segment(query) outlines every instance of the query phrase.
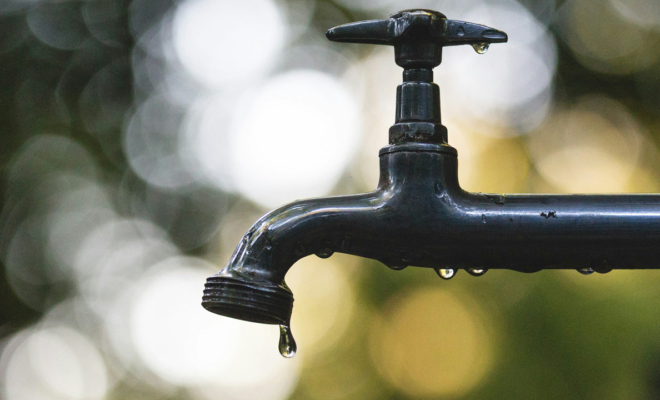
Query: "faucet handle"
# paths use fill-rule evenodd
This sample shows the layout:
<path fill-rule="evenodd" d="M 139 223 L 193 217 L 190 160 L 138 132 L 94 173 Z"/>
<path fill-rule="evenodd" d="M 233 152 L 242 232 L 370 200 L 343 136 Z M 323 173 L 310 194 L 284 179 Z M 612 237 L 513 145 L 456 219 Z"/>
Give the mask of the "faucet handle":
<path fill-rule="evenodd" d="M 479 54 L 483 53 L 487 50 L 490 43 L 498 43 L 507 42 L 508 38 L 506 33 L 492 28 L 474 23 L 447 19 L 445 15 L 437 11 L 422 9 L 405 10 L 392 14 L 388 20 L 375 20 L 361 21 L 342 25 L 329 29 L 326 34 L 329 40 L 339 42 L 390 45 L 395 47 L 395 60 L 398 65 L 407 69 L 431 69 L 439 65 L 442 60 L 442 47 L 449 46 L 471 44 Z"/>

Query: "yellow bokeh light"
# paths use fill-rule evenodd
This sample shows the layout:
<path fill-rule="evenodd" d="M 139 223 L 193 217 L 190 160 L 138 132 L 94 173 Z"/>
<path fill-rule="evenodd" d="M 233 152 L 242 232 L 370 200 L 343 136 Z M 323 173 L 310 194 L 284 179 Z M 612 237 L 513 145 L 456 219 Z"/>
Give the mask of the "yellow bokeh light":
<path fill-rule="evenodd" d="M 291 326 L 302 356 L 308 356 L 319 353 L 329 348 L 341 338 L 347 327 L 352 316 L 355 303 L 354 289 L 349 278 L 349 274 L 345 267 L 336 262 L 337 256 L 327 260 L 320 259 L 315 256 L 309 256 L 297 262 L 286 276 L 286 282 L 294 294 L 295 299 Z"/>
<path fill-rule="evenodd" d="M 582 99 L 577 105 L 566 110 L 560 110 L 537 132 L 529 138 L 529 150 L 532 160 L 541 176 L 560 191 L 570 193 L 614 193 L 626 191 L 631 177 L 637 169 L 642 151 L 652 148 L 641 133 L 639 126 L 623 105 L 613 100 L 600 97 L 590 96 Z"/>
<path fill-rule="evenodd" d="M 520 138 L 502 139 L 489 138 L 479 135 L 472 135 L 472 140 L 483 142 L 477 155 L 466 159 L 466 162 L 461 162 L 459 172 L 459 179 L 463 188 L 470 191 L 484 192 L 514 193 L 523 191 L 529 170 L 529 162 Z"/>
<path fill-rule="evenodd" d="M 489 319 L 469 297 L 438 289 L 425 288 L 408 292 L 392 300 L 382 318 L 376 318 L 370 333 L 371 352 L 379 372 L 386 381 L 400 391 L 412 397 L 447 396 L 458 396 L 466 393 L 478 386 L 493 365 L 495 340 Z"/>
<path fill-rule="evenodd" d="M 558 271 L 560 278 L 567 283 L 567 287 L 588 296 L 596 298 L 602 298 L 613 295 L 621 295 L 639 297 L 656 296 L 657 292 L 657 288 L 660 278 L 651 271 L 619 270 L 615 270 L 605 274 L 594 273 L 587 276 L 572 270 Z"/>
<path fill-rule="evenodd" d="M 658 52 L 648 51 L 655 39 L 651 34 L 640 26 L 622 19 L 620 14 L 607 2 L 573 1 L 568 8 L 570 14 L 566 16 L 565 37 L 568 44 L 579 62 L 591 69 L 600 72 L 615 74 L 628 74 L 645 69 L 657 62 L 658 58 Z"/>
<path fill-rule="evenodd" d="M 368 323 L 372 318 L 374 311 L 363 304 L 359 304 L 354 308 L 352 321 L 342 339 L 329 351 L 324 352 L 322 356 L 311 359 L 306 357 L 299 390 L 301 394 L 298 398 L 310 400 L 329 400 L 352 399 L 368 400 L 386 398 L 391 389 L 384 385 L 377 374 L 375 374 L 370 360 L 368 346 L 364 346 L 368 338 Z"/>

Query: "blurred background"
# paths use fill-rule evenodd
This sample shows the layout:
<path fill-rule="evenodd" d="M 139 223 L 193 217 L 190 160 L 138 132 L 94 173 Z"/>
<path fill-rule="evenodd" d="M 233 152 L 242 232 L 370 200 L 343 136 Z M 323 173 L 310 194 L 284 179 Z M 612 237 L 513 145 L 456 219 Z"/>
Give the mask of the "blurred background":
<path fill-rule="evenodd" d="M 5 399 L 228 399 L 232 400 L 337 399 L 656 399 L 660 397 L 660 271 L 621 271 L 583 276 L 574 271 L 544 271 L 533 275 L 494 270 L 477 279 L 461 271 L 452 281 L 441 281 L 433 271 L 415 268 L 394 272 L 379 263 L 338 254 L 325 261 L 312 256 L 297 262 L 286 278 L 296 298 L 291 326 L 300 350 L 290 361 L 278 355 L 278 328 L 229 319 L 206 312 L 200 305 L 204 279 L 222 269 L 247 227 L 268 210 L 299 198 L 373 191 L 378 179 L 378 148 L 386 146 L 402 71 L 394 64 L 392 48 L 330 43 L 323 34 L 330 27 L 362 19 L 383 18 L 400 9 L 431 8 L 457 19 L 488 25 L 509 33 L 509 43 L 493 45 L 486 55 L 477 55 L 470 46 L 447 48 L 434 76 L 441 89 L 443 121 L 460 156 L 460 182 L 468 190 L 481 192 L 606 193 L 660 192 L 660 3 L 656 0 L 465 0 L 461 1 L 345 0 L 157 0 L 69 1 L 1 0 L 0 5 L 0 198 L 0 398 Z"/>

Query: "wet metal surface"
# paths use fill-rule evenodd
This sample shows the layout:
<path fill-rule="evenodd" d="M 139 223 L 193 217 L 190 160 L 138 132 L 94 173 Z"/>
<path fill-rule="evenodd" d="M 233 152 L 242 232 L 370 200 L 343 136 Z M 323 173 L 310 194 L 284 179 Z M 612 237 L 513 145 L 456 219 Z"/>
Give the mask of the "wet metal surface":
<path fill-rule="evenodd" d="M 660 195 L 529 195 L 468 193 L 459 186 L 457 151 L 446 143 L 446 130 L 440 121 L 438 86 L 432 83 L 432 68 L 440 63 L 442 45 L 504 42 L 507 36 L 502 32 L 479 25 L 446 20 L 441 13 L 416 10 L 394 14 L 390 20 L 360 22 L 331 29 L 327 34 L 331 40 L 395 45 L 396 62 L 405 68 L 403 85 L 398 89 L 396 122 L 390 131 L 391 144 L 380 151 L 380 180 L 376 191 L 364 194 L 297 201 L 268 213 L 253 225 L 243 238 L 225 269 L 208 279 L 202 305 L 212 312 L 249 321 L 282 325 L 287 333 L 294 297 L 284 281 L 287 271 L 300 258 L 315 254 L 324 259 L 338 252 L 377 260 L 395 270 L 413 266 L 435 269 L 442 278 L 449 279 L 461 268 L 476 276 L 482 275 L 489 269 L 508 269 L 524 272 L 534 272 L 544 269 L 576 269 L 584 273 L 607 272 L 613 269 L 660 268 Z M 294 351 L 285 334 L 283 344 L 288 354 Z"/>

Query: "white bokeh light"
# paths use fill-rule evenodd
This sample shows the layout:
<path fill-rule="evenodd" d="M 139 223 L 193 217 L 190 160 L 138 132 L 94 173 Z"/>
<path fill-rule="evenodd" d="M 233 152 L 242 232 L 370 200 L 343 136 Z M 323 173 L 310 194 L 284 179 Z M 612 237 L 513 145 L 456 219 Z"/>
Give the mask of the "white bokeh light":
<path fill-rule="evenodd" d="M 1 388 L 3 399 L 10 400 L 36 399 L 40 400 L 55 399 L 90 400 L 103 398 L 108 390 L 108 379 L 106 367 L 102 356 L 91 342 L 80 333 L 67 327 L 53 327 L 47 329 L 32 331 L 26 331 L 18 335 L 9 343 L 0 360 L 0 368 L 3 372 Z"/>
<path fill-rule="evenodd" d="M 286 28 L 282 14 L 275 3 L 269 0 L 244 0 L 240 1 L 220 0 L 188 0 L 180 5 L 175 14 L 173 30 L 173 43 L 180 62 L 190 74 L 202 83 L 212 87 L 254 78 L 255 74 L 264 73 L 285 44 Z"/>
<path fill-rule="evenodd" d="M 513 136 L 529 132 L 545 120 L 553 100 L 553 79 L 556 68 L 557 58 L 555 41 L 545 25 L 537 20 L 525 7 L 512 0 L 498 0 L 487 3 L 479 0 L 448 3 L 440 9 L 451 19 L 464 20 L 503 30 L 508 34 L 508 43 L 493 44 L 485 55 L 477 55 L 471 46 L 460 46 L 448 47 L 443 50 L 443 61 L 434 71 L 434 80 L 440 87 L 442 120 L 449 130 L 450 142 L 455 139 L 458 132 L 466 129 L 492 136 Z M 394 64 L 393 49 L 379 45 L 361 64 L 367 93 L 364 114 L 367 120 L 365 124 L 369 137 L 365 145 L 367 161 L 386 140 L 388 127 L 393 123 L 396 86 L 402 82 L 402 69 Z M 369 162 L 368 183 L 375 182 L 378 170 L 377 165 Z M 423 7 L 438 9 L 437 4 L 429 1 L 421 3 Z"/>
<path fill-rule="evenodd" d="M 100 314 L 104 314 L 112 304 L 113 300 L 129 287 L 126 283 L 137 278 L 152 265 L 177 253 L 176 248 L 167 239 L 166 233 L 161 229 L 152 223 L 136 219 L 113 219 L 92 229 L 82 242 L 78 251 L 73 255 L 71 263 L 81 296 L 88 306 Z"/>
<path fill-rule="evenodd" d="M 233 190 L 231 174 L 229 139 L 228 129 L 235 106 L 233 96 L 222 93 L 213 93 L 215 94 L 203 97 L 190 106 L 182 134 L 181 151 L 186 161 L 189 171 L 204 182 L 228 191 Z"/>
<path fill-rule="evenodd" d="M 126 127 L 123 140 L 124 151 L 131 167 L 136 174 L 146 181 L 161 188 L 178 189 L 195 185 L 195 178 L 186 167 L 186 161 L 180 153 L 179 127 L 186 112 L 161 95 L 156 94 L 141 103 L 138 109 L 132 117 Z"/>
<path fill-rule="evenodd" d="M 445 102 L 446 110 L 454 115 L 467 114 L 469 120 L 476 118 L 473 122 L 484 121 L 493 124 L 516 127 L 528 131 L 543 121 L 552 98 L 551 86 L 556 66 L 556 52 L 554 40 L 545 27 L 524 7 L 514 1 L 500 1 L 477 7 L 459 18 L 503 30 L 508 34 L 509 40 L 507 44 L 494 44 L 485 56 L 477 56 L 469 45 L 445 49 L 443 63 L 437 70 L 436 81 L 440 84 Z"/>
<path fill-rule="evenodd" d="M 154 266 L 154 273 L 145 277 L 131 313 L 131 331 L 137 353 L 148 368 L 165 381 L 198 389 L 202 395 L 214 393 L 216 398 L 279 400 L 286 398 L 294 388 L 298 375 L 298 361 L 283 359 L 277 351 L 278 331 L 276 326 L 254 324 L 214 315 L 204 310 L 199 303 L 205 278 L 209 275 L 210 265 L 198 259 L 177 257 Z"/>
<path fill-rule="evenodd" d="M 660 30 L 660 3 L 656 0 L 610 0 L 609 2 L 618 13 L 624 18 L 643 27 L 656 30 Z"/>
<path fill-rule="evenodd" d="M 358 147 L 361 132 L 358 106 L 354 96 L 339 80 L 329 75 L 311 70 L 295 70 L 273 78 L 250 95 L 234 116 L 234 121 L 230 130 L 231 168 L 232 177 L 237 190 L 252 200 L 269 208 L 298 199 L 325 195 L 334 187 Z"/>

